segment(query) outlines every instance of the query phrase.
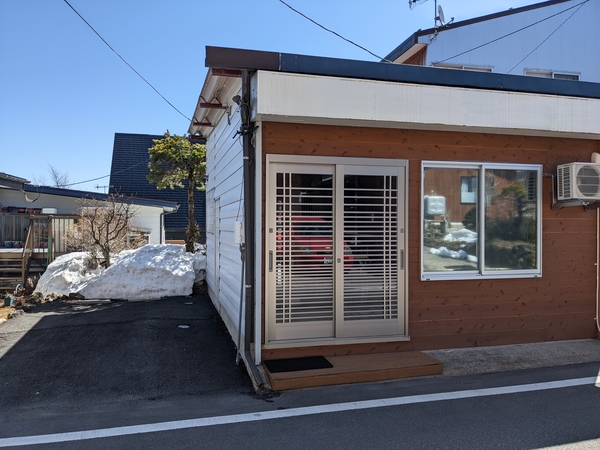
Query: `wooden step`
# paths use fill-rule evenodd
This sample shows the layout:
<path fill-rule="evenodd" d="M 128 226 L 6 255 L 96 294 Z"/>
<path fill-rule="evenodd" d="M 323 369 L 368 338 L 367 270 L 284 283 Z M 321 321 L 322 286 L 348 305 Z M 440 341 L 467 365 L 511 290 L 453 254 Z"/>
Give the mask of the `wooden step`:
<path fill-rule="evenodd" d="M 333 366 L 332 368 L 289 372 L 270 373 L 263 365 L 273 391 L 332 385 L 389 380 L 421 376 L 442 374 L 443 368 L 443 363 L 421 352 L 409 351 L 404 352 L 365 354 L 341 356 L 327 356 L 326 358 Z"/>
<path fill-rule="evenodd" d="M 22 283 L 22 279 L 19 275 L 19 277 L 0 277 L 0 291 L 5 292 L 13 292 L 17 286 L 21 283 Z"/>

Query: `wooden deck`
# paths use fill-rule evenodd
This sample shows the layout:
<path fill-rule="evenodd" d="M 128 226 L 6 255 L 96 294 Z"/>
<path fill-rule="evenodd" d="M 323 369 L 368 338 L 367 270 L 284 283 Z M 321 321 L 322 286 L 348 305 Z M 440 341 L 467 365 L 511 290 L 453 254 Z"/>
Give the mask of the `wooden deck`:
<path fill-rule="evenodd" d="M 333 368 L 290 372 L 270 373 L 265 366 L 265 370 L 272 389 L 276 391 L 312 387 L 398 379 L 421 376 L 442 374 L 443 364 L 439 361 L 420 352 L 408 351 L 406 352 L 382 353 L 336 356 L 326 356 L 327 360 L 332 364 Z"/>

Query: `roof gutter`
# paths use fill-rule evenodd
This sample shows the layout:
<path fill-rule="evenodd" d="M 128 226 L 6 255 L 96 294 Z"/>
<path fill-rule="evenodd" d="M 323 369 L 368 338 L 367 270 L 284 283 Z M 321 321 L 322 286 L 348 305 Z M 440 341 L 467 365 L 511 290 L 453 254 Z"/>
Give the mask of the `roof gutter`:
<path fill-rule="evenodd" d="M 4 173 L 0 173 L 0 188 L 7 188 L 12 189 L 23 190 L 23 185 L 31 183 L 27 180 L 19 177 L 14 176 Z"/>

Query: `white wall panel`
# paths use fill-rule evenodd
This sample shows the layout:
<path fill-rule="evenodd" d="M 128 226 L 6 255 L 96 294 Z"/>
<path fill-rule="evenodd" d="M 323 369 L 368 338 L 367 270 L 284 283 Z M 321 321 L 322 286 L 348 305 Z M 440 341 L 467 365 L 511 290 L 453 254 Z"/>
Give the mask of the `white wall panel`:
<path fill-rule="evenodd" d="M 214 189 L 214 200 L 218 199 L 219 205 L 218 218 L 219 216 L 219 267 L 215 268 L 215 251 L 214 247 L 215 237 L 214 233 L 207 234 L 207 275 L 206 280 L 210 290 L 216 294 L 212 301 L 217 303 L 217 309 L 228 316 L 229 320 L 237 325 L 240 307 L 241 260 L 240 256 L 239 245 L 234 243 L 234 230 L 236 218 L 243 216 L 242 194 L 243 166 L 242 144 L 238 137 L 234 138 L 236 131 L 240 129 L 241 122 L 239 110 L 236 104 L 231 104 L 231 110 L 229 115 L 225 112 L 209 135 L 207 141 L 207 172 L 209 176 L 206 189 Z M 239 93 L 241 83 L 237 82 L 230 91 L 221 94 L 221 102 L 228 105 L 232 96 Z M 217 269 L 219 274 L 217 287 L 216 282 Z"/>
<path fill-rule="evenodd" d="M 580 80 L 585 81 L 600 82 L 600 53 L 597 46 L 600 41 L 600 28 L 597 24 L 600 13 L 600 1 L 590 1 L 583 5 L 573 16 L 569 18 L 577 9 L 572 7 L 582 2 L 578 0 L 558 4 L 449 29 L 442 28 L 434 40 L 431 35 L 419 36 L 419 43 L 428 44 L 426 66 L 440 61 L 446 64 L 485 66 L 493 66 L 493 72 L 523 75 L 525 69 L 535 69 L 581 73 Z M 567 9 L 565 13 L 550 17 Z"/>
<path fill-rule="evenodd" d="M 307 123 L 381 127 L 448 130 L 529 135 L 576 137 L 600 139 L 600 99 L 590 99 L 547 95 L 386 82 L 260 71 L 255 75 L 254 90 L 260 94 L 255 101 L 255 119 Z"/>

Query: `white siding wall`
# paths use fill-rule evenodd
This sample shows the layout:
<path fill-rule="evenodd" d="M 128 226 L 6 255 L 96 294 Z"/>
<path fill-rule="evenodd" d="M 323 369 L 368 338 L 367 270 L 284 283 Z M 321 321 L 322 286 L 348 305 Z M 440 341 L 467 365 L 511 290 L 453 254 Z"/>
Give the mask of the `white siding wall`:
<path fill-rule="evenodd" d="M 234 239 L 235 221 L 243 221 L 243 155 L 242 138 L 238 136 L 234 138 L 236 131 L 240 129 L 241 121 L 237 105 L 232 104 L 229 122 L 227 114 L 223 115 L 207 139 L 207 155 L 206 159 L 208 176 L 207 189 L 207 220 L 213 221 L 218 218 L 219 224 L 207 226 L 207 263 L 206 280 L 212 300 L 232 333 L 231 323 L 237 328 L 238 324 L 240 307 L 241 262 L 239 246 Z M 222 94 L 222 101 L 227 104 L 234 95 L 240 94 L 240 81 L 227 93 Z M 217 259 L 215 254 L 217 238 L 220 253 Z M 219 211 L 215 211 L 215 204 L 219 204 Z M 218 236 L 214 235 L 217 230 Z"/>
<path fill-rule="evenodd" d="M 135 219 L 134 217 L 135 224 L 144 230 L 151 230 L 149 237 L 149 244 L 161 244 L 161 213 L 163 212 L 162 208 L 134 205 L 135 213 Z"/>
<path fill-rule="evenodd" d="M 600 28 L 597 23 L 600 18 L 600 1 L 589 1 L 565 23 L 561 25 L 577 8 L 572 9 L 491 44 L 452 58 L 456 55 L 487 43 L 581 3 L 579 0 L 570 1 L 452 29 L 442 30 L 432 42 L 430 36 L 420 36 L 419 43 L 428 44 L 426 66 L 442 61 L 446 64 L 468 65 L 492 67 L 494 72 L 524 75 L 525 69 L 533 69 L 580 73 L 580 81 L 600 82 Z M 450 10 L 445 13 L 447 17 L 451 15 Z M 527 56 L 523 63 L 518 62 Z"/>

